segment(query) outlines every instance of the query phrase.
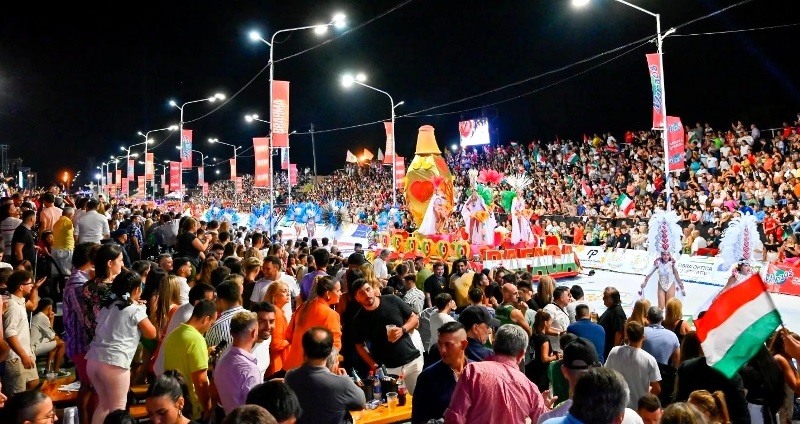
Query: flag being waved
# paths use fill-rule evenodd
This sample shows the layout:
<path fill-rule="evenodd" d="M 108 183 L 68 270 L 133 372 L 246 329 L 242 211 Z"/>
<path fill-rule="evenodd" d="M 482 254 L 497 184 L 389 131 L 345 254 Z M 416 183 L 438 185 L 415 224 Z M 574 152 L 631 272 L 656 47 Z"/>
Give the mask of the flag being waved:
<path fill-rule="evenodd" d="M 374 158 L 374 154 L 367 149 L 364 149 L 364 153 L 362 155 L 362 160 L 371 160 Z"/>
<path fill-rule="evenodd" d="M 743 282 L 721 293 L 713 302 L 702 318 L 694 321 L 699 339 L 708 365 L 730 378 L 761 349 L 765 342 L 782 322 L 779 314 L 759 274 L 754 274 Z"/>
<path fill-rule="evenodd" d="M 635 202 L 624 193 L 619 196 L 616 202 L 616 204 L 620 209 L 626 216 L 630 214 L 635 208 Z"/>
<path fill-rule="evenodd" d="M 358 160 L 356 156 L 351 152 L 348 150 L 346 154 L 346 162 L 351 163 L 356 163 Z"/>

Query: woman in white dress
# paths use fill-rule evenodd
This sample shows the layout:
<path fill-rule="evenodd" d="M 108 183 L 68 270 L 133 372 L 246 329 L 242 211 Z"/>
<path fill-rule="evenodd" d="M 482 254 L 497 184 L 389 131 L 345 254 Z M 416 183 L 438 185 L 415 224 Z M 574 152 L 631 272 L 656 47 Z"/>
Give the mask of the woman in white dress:
<path fill-rule="evenodd" d="M 511 212 L 512 220 L 512 224 L 511 243 L 514 244 L 521 242 L 529 243 L 533 240 L 533 235 L 529 219 L 523 212 L 525 209 L 525 203 L 522 190 L 517 190 L 516 195 L 512 200 Z"/>
<path fill-rule="evenodd" d="M 641 286 L 643 294 L 651 276 L 656 273 L 658 279 L 657 296 L 657 304 L 659 309 L 664 310 L 668 301 L 676 296 L 676 285 L 683 295 L 686 296 L 686 291 L 678 273 L 676 261 L 673 255 L 677 254 L 681 247 L 682 232 L 678 223 L 679 218 L 675 211 L 666 211 L 658 209 L 648 223 L 648 238 L 647 242 L 650 253 L 658 255 L 650 271 L 646 276 Z"/>
<path fill-rule="evenodd" d="M 658 308 L 664 311 L 667 301 L 675 297 L 676 289 L 676 283 L 685 297 L 685 290 L 682 282 L 678 274 L 676 262 L 668 251 L 663 251 L 658 259 L 656 259 L 651 270 L 646 276 L 644 281 L 641 286 L 642 290 L 645 289 L 651 276 L 657 272 L 658 284 L 657 292 L 658 300 Z"/>
<path fill-rule="evenodd" d="M 482 211 L 486 211 L 488 214 L 488 210 L 483 199 L 478 195 L 477 191 L 474 190 L 462 209 L 462 215 L 465 225 L 466 225 L 469 238 L 471 244 L 481 245 L 485 244 L 488 238 L 485 233 L 485 225 L 476 218 L 475 214 Z"/>
<path fill-rule="evenodd" d="M 434 235 L 439 234 L 438 228 L 443 224 L 446 217 L 443 212 L 445 205 L 445 198 L 443 192 L 438 188 L 429 201 L 425 214 L 423 215 L 423 219 L 417 231 L 423 235 Z"/>

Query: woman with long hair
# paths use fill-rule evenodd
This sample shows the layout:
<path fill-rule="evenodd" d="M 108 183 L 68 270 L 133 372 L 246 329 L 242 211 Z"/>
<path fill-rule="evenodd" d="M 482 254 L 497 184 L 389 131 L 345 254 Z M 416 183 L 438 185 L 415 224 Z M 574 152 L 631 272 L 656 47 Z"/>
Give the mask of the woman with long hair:
<path fill-rule="evenodd" d="M 175 275 L 165 276 L 160 286 L 156 305 L 149 317 L 157 331 L 157 335 L 155 339 L 156 345 L 148 362 L 148 369 L 152 374 L 155 359 L 158 355 L 161 345 L 166 334 L 167 327 L 171 318 L 180 306 L 180 284 L 176 276 Z"/>
<path fill-rule="evenodd" d="M 797 340 L 800 338 L 797 334 L 791 333 L 784 329 L 781 329 L 773 334 L 767 343 L 784 377 L 784 392 L 785 392 L 783 405 L 778 412 L 779 418 L 781 424 L 790 423 L 792 418 L 795 398 L 800 392 L 800 375 L 792 360 L 793 358 L 787 354 L 785 348 L 784 337 L 792 337 Z"/>
<path fill-rule="evenodd" d="M 85 334 L 84 340 L 89 343 L 94 340 L 96 327 L 98 323 L 97 318 L 101 308 L 101 302 L 105 297 L 114 278 L 123 271 L 123 257 L 122 252 L 119 246 L 114 244 L 105 244 L 100 247 L 95 254 L 94 263 L 95 277 L 84 284 L 79 302 L 83 304 L 83 327 Z"/>
<path fill-rule="evenodd" d="M 553 302 L 553 294 L 555 290 L 556 286 L 555 280 L 551 277 L 546 275 L 540 277 L 536 294 L 533 296 L 533 300 L 541 307 L 543 307 Z"/>
<path fill-rule="evenodd" d="M 333 333 L 335 347 L 341 350 L 341 337 L 342 333 L 339 314 L 330 307 L 339 303 L 342 292 L 340 283 L 329 276 L 317 276 L 313 284 L 316 297 L 302 304 L 293 315 L 285 334 L 285 338 L 290 344 L 288 357 L 284 363 L 283 370 L 287 371 L 299 366 L 303 363 L 303 356 L 302 335 L 312 327 L 325 327 Z"/>
<path fill-rule="evenodd" d="M 211 274 L 213 270 L 219 267 L 219 262 L 216 258 L 212 256 L 202 261 L 200 267 L 200 271 L 195 280 L 196 283 L 203 283 L 211 285 Z"/>
<path fill-rule="evenodd" d="M 535 314 L 533 325 L 533 334 L 530 339 L 530 344 L 534 351 L 534 358 L 525 367 L 525 373 L 530 380 L 536 384 L 540 391 L 549 390 L 549 383 L 548 368 L 550 363 L 559 359 L 558 355 L 554 353 L 548 338 L 547 333 L 551 326 L 553 321 L 551 315 L 543 309 L 539 309 Z"/>
<path fill-rule="evenodd" d="M 666 309 L 664 321 L 662 323 L 665 328 L 674 332 L 678 338 L 679 344 L 683 339 L 684 337 L 691 329 L 689 322 L 683 319 L 682 306 L 682 302 L 677 298 L 673 298 L 666 302 Z"/>
<path fill-rule="evenodd" d="M 98 395 L 98 404 L 92 418 L 92 424 L 102 424 L 106 416 L 112 411 L 126 408 L 127 396 L 130 385 L 130 367 L 141 337 L 156 338 L 156 329 L 147 317 L 145 306 L 139 302 L 142 291 L 140 275 L 126 270 L 115 277 L 107 295 L 102 301 L 102 308 L 97 317 L 97 328 L 88 353 L 86 354 L 88 375 Z"/>
<path fill-rule="evenodd" d="M 188 418 L 193 415 L 192 410 L 193 406 L 189 400 L 189 394 L 188 387 L 184 378 L 177 370 L 167 370 L 164 374 L 156 378 L 149 386 L 146 395 L 145 405 L 149 419 L 152 424 L 189 424 L 196 423 Z"/>
<path fill-rule="evenodd" d="M 664 409 L 660 424 L 707 424 L 704 415 L 694 406 L 688 403 L 682 402 L 677 402 L 671 404 Z"/>
<path fill-rule="evenodd" d="M 778 411 L 783 407 L 785 382 L 782 371 L 774 357 L 766 346 L 762 346 L 759 350 L 739 371 L 746 394 L 751 424 L 777 424 Z"/>
<path fill-rule="evenodd" d="M 627 327 L 628 322 L 635 321 L 645 326 L 649 325 L 647 318 L 647 313 L 651 305 L 650 301 L 644 298 L 636 301 L 633 308 L 630 316 L 627 320 L 625 326 Z M 624 337 L 624 339 L 627 344 L 627 337 Z"/>
<path fill-rule="evenodd" d="M 288 326 L 288 322 L 284 313 L 283 307 L 291 302 L 291 291 L 288 285 L 281 281 L 276 281 L 268 286 L 264 299 L 275 306 L 275 326 L 272 332 L 272 336 L 269 349 L 270 353 L 270 363 L 265 375 L 272 376 L 283 370 L 283 363 L 288 358 L 290 342 L 285 339 L 286 330 Z"/>
<path fill-rule="evenodd" d="M 196 269 L 198 268 L 201 260 L 205 258 L 204 253 L 209 247 L 211 243 L 211 239 L 208 235 L 204 235 L 202 239 L 197 236 L 197 232 L 200 228 L 199 222 L 191 217 L 187 217 L 180 225 L 180 229 L 177 238 L 176 250 L 175 257 L 185 257 L 189 259 Z"/>
<path fill-rule="evenodd" d="M 366 263 L 362 265 L 361 264 L 360 268 L 363 273 L 363 278 L 366 279 L 376 292 L 379 296 L 380 291 L 383 287 L 380 281 L 376 276 L 373 267 L 370 263 Z"/>
<path fill-rule="evenodd" d="M 696 331 L 689 331 L 684 336 L 680 346 L 679 355 L 679 364 L 674 365 L 677 367 L 680 363 L 692 359 L 704 356 L 704 355 L 700 341 Z"/>
<path fill-rule="evenodd" d="M 729 415 L 724 393 L 721 391 L 715 391 L 713 394 L 706 390 L 697 390 L 690 393 L 687 403 L 697 408 L 705 417 L 709 424 L 730 424 L 731 420 Z"/>

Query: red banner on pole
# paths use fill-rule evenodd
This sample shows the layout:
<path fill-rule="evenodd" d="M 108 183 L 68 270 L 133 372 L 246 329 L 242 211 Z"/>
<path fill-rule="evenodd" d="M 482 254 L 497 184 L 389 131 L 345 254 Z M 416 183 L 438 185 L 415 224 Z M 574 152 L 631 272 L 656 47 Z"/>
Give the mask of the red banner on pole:
<path fill-rule="evenodd" d="M 204 196 L 207 196 L 209 192 L 209 184 L 205 182 L 203 182 L 202 185 L 202 191 Z"/>
<path fill-rule="evenodd" d="M 147 152 L 145 159 L 145 178 L 148 179 L 153 179 L 154 177 L 154 153 Z"/>
<path fill-rule="evenodd" d="M 667 140 L 669 164 L 669 171 L 681 171 L 685 169 L 684 161 L 685 157 L 685 132 L 679 117 L 667 116 Z"/>
<path fill-rule="evenodd" d="M 106 179 L 106 184 L 108 185 L 112 184 L 112 174 L 111 172 L 107 172 Z"/>
<path fill-rule="evenodd" d="M 273 148 L 289 147 L 289 142 L 288 138 L 289 130 L 289 81 L 279 81 L 273 80 L 273 90 L 271 110 L 271 118 L 270 120 L 272 127 Z"/>
<path fill-rule="evenodd" d="M 254 187 L 268 188 L 270 184 L 272 159 L 270 153 L 268 137 L 262 137 L 260 138 L 253 138 L 255 165 Z"/>
<path fill-rule="evenodd" d="M 203 185 L 204 181 L 204 168 L 205 167 L 201 166 L 199 167 L 198 168 L 198 185 Z"/>
<path fill-rule="evenodd" d="M 115 184 L 119 184 L 121 183 L 122 175 L 122 171 L 121 169 L 117 169 L 115 173 Z"/>
<path fill-rule="evenodd" d="M 130 180 L 134 177 L 135 171 L 135 160 L 131 159 L 130 158 L 127 162 L 127 169 L 126 176 L 128 180 Z"/>
<path fill-rule="evenodd" d="M 394 151 L 394 130 L 392 122 L 384 122 L 386 133 L 386 145 L 384 150 L 384 154 L 383 163 L 392 165 L 392 160 L 395 154 Z"/>
<path fill-rule="evenodd" d="M 231 180 L 235 180 L 237 173 L 236 164 L 236 160 L 237 159 L 233 158 L 231 159 L 230 160 L 230 164 Z"/>
<path fill-rule="evenodd" d="M 138 190 L 137 195 L 141 197 L 144 197 L 145 191 L 145 177 L 143 176 L 138 176 L 137 179 L 137 188 Z"/>
<path fill-rule="evenodd" d="M 395 160 L 395 176 L 394 174 L 396 185 L 401 188 L 403 183 L 403 178 L 405 177 L 406 171 L 405 167 L 404 158 L 396 155 Z"/>
<path fill-rule="evenodd" d="M 189 169 L 192 167 L 192 130 L 187 130 L 183 129 L 181 133 L 180 153 L 181 163 L 184 169 Z"/>
<path fill-rule="evenodd" d="M 653 94 L 653 128 L 662 128 L 664 120 L 663 95 L 662 68 L 660 55 L 657 53 L 647 55 L 648 70 L 651 81 L 651 86 Z"/>
<path fill-rule="evenodd" d="M 289 164 L 288 169 L 289 183 L 292 187 L 293 186 L 297 185 L 297 165 L 295 164 Z"/>
<path fill-rule="evenodd" d="M 242 192 L 243 188 L 243 178 L 241 177 L 236 177 L 235 180 L 235 190 L 237 194 Z"/>
<path fill-rule="evenodd" d="M 764 281 L 769 291 L 773 293 L 779 293 L 800 296 L 800 267 L 796 267 L 785 263 L 768 263 Z"/>
<path fill-rule="evenodd" d="M 127 197 L 129 194 L 129 182 L 128 178 L 123 178 L 121 181 L 121 195 Z"/>
<path fill-rule="evenodd" d="M 170 174 L 169 187 L 170 191 L 176 191 L 180 190 L 181 186 L 181 162 L 172 161 L 169 163 L 170 167 Z"/>

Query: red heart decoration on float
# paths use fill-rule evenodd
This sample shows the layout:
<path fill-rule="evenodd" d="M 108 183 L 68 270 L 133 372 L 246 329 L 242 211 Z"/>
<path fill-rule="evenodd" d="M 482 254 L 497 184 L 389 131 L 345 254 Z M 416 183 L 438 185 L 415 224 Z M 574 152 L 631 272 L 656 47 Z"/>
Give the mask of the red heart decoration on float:
<path fill-rule="evenodd" d="M 414 181 L 409 185 L 409 190 L 412 196 L 417 200 L 421 202 L 427 201 L 432 197 L 434 190 L 433 184 L 429 181 Z"/>

